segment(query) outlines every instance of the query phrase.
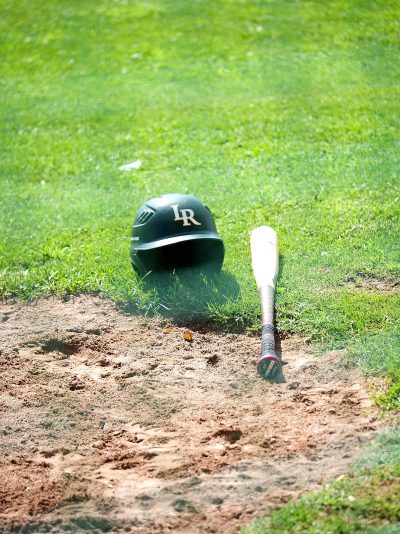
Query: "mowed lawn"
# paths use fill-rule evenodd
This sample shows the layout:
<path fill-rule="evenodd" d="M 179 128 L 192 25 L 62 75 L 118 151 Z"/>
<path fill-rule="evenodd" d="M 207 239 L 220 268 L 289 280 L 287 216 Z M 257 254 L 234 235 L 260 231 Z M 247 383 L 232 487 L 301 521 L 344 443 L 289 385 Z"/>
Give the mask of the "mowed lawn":
<path fill-rule="evenodd" d="M 208 317 L 229 328 L 258 327 L 259 303 L 250 265 L 249 232 L 257 225 L 268 224 L 276 228 L 280 243 L 281 267 L 277 295 L 277 329 L 284 334 L 297 333 L 324 346 L 342 348 L 370 374 L 387 374 L 390 385 L 387 394 L 377 399 L 385 409 L 399 408 L 400 369 L 400 2 L 384 1 L 128 0 L 0 0 L 1 99 L 0 220 L 0 298 L 31 299 L 43 294 L 103 293 L 140 314 L 162 313 L 178 318 Z M 136 211 L 145 200 L 169 192 L 193 193 L 210 206 L 226 246 L 226 259 L 221 277 L 211 280 L 195 277 L 172 280 L 167 288 L 155 287 L 135 276 L 129 261 L 130 226 Z M 141 160 L 141 168 L 131 172 L 119 171 L 119 165 Z"/>

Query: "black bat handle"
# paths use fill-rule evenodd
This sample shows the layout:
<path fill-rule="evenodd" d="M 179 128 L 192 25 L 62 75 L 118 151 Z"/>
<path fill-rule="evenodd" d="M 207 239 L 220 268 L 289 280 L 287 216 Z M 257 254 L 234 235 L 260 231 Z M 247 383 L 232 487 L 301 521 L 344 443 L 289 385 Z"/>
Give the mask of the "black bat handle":
<path fill-rule="evenodd" d="M 263 356 L 272 355 L 276 356 L 275 342 L 274 331 L 274 325 L 270 323 L 262 325 L 261 344 L 261 357 Z"/>
<path fill-rule="evenodd" d="M 274 331 L 274 298 L 275 288 L 272 286 L 267 286 L 260 289 L 260 293 L 262 306 L 262 323 L 261 346 L 261 354 L 257 362 L 258 373 L 264 378 L 271 378 L 277 374 L 281 369 L 281 360 L 276 351 Z"/>

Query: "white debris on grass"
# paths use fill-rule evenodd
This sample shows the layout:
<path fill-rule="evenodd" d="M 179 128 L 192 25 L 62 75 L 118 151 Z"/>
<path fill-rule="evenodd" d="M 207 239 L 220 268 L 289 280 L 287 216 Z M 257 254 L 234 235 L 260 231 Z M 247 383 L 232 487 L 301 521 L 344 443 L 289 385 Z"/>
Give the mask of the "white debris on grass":
<path fill-rule="evenodd" d="M 131 55 L 131 59 L 138 59 L 142 58 L 143 54 L 139 52 L 138 53 L 134 53 Z"/>
<path fill-rule="evenodd" d="M 123 165 L 119 167 L 119 170 L 127 171 L 136 170 L 140 169 L 142 162 L 141 160 L 136 160 L 136 161 Z"/>

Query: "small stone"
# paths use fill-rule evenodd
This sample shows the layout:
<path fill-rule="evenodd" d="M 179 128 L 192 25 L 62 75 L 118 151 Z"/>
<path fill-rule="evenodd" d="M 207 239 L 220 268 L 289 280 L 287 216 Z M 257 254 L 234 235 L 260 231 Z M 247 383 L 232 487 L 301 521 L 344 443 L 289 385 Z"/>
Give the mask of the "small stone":
<path fill-rule="evenodd" d="M 142 501 L 142 502 L 146 502 L 152 500 L 152 497 L 146 494 L 142 494 L 137 496 L 136 495 L 136 499 Z"/>
<path fill-rule="evenodd" d="M 214 366 L 218 363 L 219 359 L 218 355 L 216 354 L 215 354 L 208 356 L 206 359 L 207 364 Z"/>
<path fill-rule="evenodd" d="M 85 389 L 85 384 L 77 379 L 73 379 L 70 383 L 69 385 L 69 389 L 72 391 Z"/>

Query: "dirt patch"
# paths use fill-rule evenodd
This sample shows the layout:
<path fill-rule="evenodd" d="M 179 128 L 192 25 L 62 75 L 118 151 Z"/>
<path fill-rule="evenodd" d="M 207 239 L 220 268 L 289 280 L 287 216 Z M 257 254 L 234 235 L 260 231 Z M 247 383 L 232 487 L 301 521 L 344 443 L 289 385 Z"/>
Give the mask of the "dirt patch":
<path fill-rule="evenodd" d="M 362 275 L 350 278 L 347 282 L 347 288 L 354 290 L 362 290 L 371 292 L 392 293 L 396 293 L 400 292 L 400 281 L 392 279 L 383 279 L 370 277 L 360 276 Z"/>
<path fill-rule="evenodd" d="M 299 340 L 282 340 L 285 382 L 273 384 L 257 379 L 255 361 L 259 351 L 259 336 L 211 332 L 206 328 L 192 329 L 192 342 L 184 341 L 185 329 L 161 320 L 124 316 L 111 303 L 95 297 L 80 297 L 64 302 L 46 298 L 35 304 L 1 304 L 0 311 L 7 320 L 1 321 L 0 444 L 1 452 L 0 530 L 18 532 L 227 532 L 326 480 L 340 475 L 362 454 L 361 447 L 382 424 L 369 398 L 368 389 L 357 369 L 342 366 L 339 351 L 317 357 Z"/>

